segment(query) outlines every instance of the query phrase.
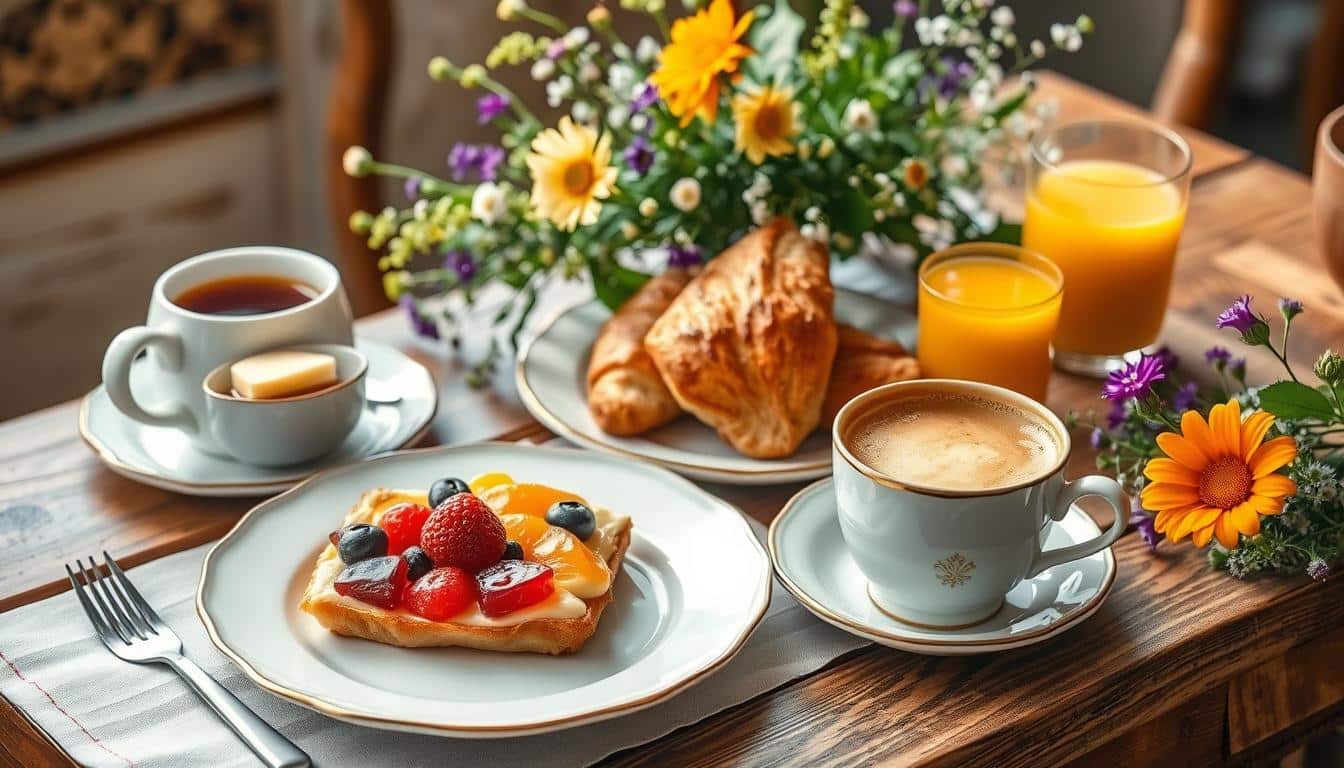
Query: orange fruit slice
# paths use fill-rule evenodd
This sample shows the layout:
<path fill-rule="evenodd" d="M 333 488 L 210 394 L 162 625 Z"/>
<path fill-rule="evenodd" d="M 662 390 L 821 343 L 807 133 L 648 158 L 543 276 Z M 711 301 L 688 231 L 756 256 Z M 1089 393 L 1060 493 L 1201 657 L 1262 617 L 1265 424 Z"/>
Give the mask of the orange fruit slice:
<path fill-rule="evenodd" d="M 570 500 L 579 502 L 591 507 L 583 498 L 576 494 L 537 483 L 503 483 L 495 484 L 477 491 L 473 480 L 472 488 L 478 497 L 498 515 L 513 514 L 524 514 L 540 518 L 544 518 L 548 509 L 556 502 Z"/>
<path fill-rule="evenodd" d="M 472 493 L 479 496 L 483 491 L 494 486 L 513 483 L 513 479 L 508 474 L 501 472 L 486 472 L 478 475 L 471 480 L 468 485 Z"/>
<path fill-rule="evenodd" d="M 580 540 L 567 530 L 548 524 L 543 518 L 523 513 L 500 515 L 509 539 L 518 542 L 523 549 L 525 559 L 549 566 L 553 571 L 554 585 L 570 592 L 580 598 L 595 598 L 606 592 L 611 586 L 611 574 L 607 564 Z"/>

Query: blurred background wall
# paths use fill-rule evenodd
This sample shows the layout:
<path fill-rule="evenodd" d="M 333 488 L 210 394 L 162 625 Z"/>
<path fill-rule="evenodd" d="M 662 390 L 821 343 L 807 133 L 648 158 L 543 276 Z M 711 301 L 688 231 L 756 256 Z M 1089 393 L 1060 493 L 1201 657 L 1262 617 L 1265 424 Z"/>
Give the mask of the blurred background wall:
<path fill-rule="evenodd" d="M 334 173 L 324 142 L 333 66 L 342 38 L 342 2 L 326 0 L 0 0 L 0 349 L 24 371 L 0 379 L 0 419 L 79 396 L 98 382 L 102 350 L 117 331 L 142 320 L 152 281 L 167 265 L 200 252 L 247 243 L 281 243 L 332 255 L 337 231 L 328 212 L 326 180 Z M 425 76 L 425 63 L 437 52 L 463 63 L 482 59 L 503 31 L 491 0 L 394 0 L 394 47 L 381 155 L 394 162 L 440 170 L 452 141 L 489 138 L 475 122 L 472 96 L 449 84 L 433 84 Z M 1231 85 L 1222 97 L 1214 132 L 1288 165 L 1304 169 L 1309 161 L 1298 144 L 1298 70 L 1318 20 L 1315 0 L 1263 0 L 1246 3 Z M 1050 22 L 1090 14 L 1098 27 L 1079 54 L 1052 54 L 1047 65 L 1139 105 L 1148 106 L 1181 20 L 1182 3 L 1171 0 L 1020 0 L 1014 4 L 1022 34 L 1046 37 Z M 534 4 L 575 21 L 589 8 L 588 0 L 533 0 Z M 504 81 L 535 97 L 537 90 L 522 71 L 505 74 Z M 890 2 L 864 2 L 878 23 L 890 18 Z"/>

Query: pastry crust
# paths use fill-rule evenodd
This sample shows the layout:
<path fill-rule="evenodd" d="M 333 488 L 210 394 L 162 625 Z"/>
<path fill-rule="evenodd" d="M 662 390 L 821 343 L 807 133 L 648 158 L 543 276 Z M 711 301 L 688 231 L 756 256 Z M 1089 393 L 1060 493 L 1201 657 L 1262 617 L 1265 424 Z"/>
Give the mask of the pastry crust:
<path fill-rule="evenodd" d="M 917 360 L 898 342 L 881 338 L 845 324 L 837 324 L 838 338 L 837 350 L 822 408 L 822 424 L 830 425 L 842 407 L 852 398 L 869 389 L 889 383 L 919 378 L 921 374 Z"/>
<path fill-rule="evenodd" d="M 341 598 L 330 589 L 332 582 L 341 569 L 336 548 L 328 544 L 319 555 L 300 607 L 333 633 L 404 647 L 433 647 L 456 646 L 503 652 L 529 652 L 557 655 L 577 652 L 594 632 L 604 609 L 611 600 L 617 574 L 630 541 L 631 525 L 627 517 L 623 526 L 613 537 L 614 546 L 606 561 L 612 576 L 612 586 L 598 597 L 583 600 L 587 609 L 584 615 L 570 619 L 544 618 L 526 620 L 510 626 L 481 626 L 452 622 L 435 622 Z M 382 503 L 402 493 L 386 489 L 367 490 L 342 524 L 377 523 L 377 511 Z"/>
<path fill-rule="evenodd" d="M 650 279 L 605 322 L 592 349 L 587 375 L 588 406 L 593 419 L 604 432 L 616 435 L 638 434 L 666 423 L 680 415 L 681 409 L 661 378 L 643 344 L 646 333 L 692 278 L 686 269 L 670 268 L 662 274 Z"/>
<path fill-rule="evenodd" d="M 829 255 L 823 246 L 802 237 L 789 220 L 779 219 L 750 233 L 716 258 L 681 292 L 647 334 L 645 345 L 664 382 L 680 406 L 714 429 L 739 452 L 755 458 L 775 458 L 790 455 L 817 424 L 837 344 L 833 312 L 834 292 L 828 275 Z"/>

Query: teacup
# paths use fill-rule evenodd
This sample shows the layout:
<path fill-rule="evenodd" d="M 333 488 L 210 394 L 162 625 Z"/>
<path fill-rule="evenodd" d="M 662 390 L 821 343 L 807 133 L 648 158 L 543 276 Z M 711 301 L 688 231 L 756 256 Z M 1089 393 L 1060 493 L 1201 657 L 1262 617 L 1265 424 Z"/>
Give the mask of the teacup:
<path fill-rule="evenodd" d="M 1051 567 L 1103 551 L 1124 533 L 1129 502 L 1117 481 L 1103 476 L 1089 476 L 1067 483 L 1063 473 L 1071 445 L 1066 427 L 1049 409 L 1027 397 L 1001 387 L 968 381 L 929 379 L 888 384 L 858 395 L 840 410 L 833 427 L 834 482 L 840 526 L 848 549 L 868 582 L 868 594 L 880 610 L 909 624 L 943 628 L 967 627 L 995 615 L 1011 588 Z M 1076 499 L 1101 496 L 1114 508 L 1114 522 L 1106 532 L 1076 545 L 1043 551 L 1043 523 L 1062 519 Z M 1022 434 L 1009 440 L 1009 428 L 1019 429 Z M 855 454 L 869 456 L 867 464 Z"/>
<path fill-rule="evenodd" d="M 124 330 L 110 343 L 102 365 L 103 384 L 110 400 L 125 415 L 144 424 L 178 429 L 187 434 L 196 447 L 214 453 L 224 452 L 207 427 L 206 395 L 201 383 L 215 367 L 265 350 L 301 344 L 324 343 L 351 346 L 353 315 L 335 266 L 312 253 L 281 247 L 241 247 L 198 255 L 171 267 L 158 278 L 152 291 L 146 324 Z M 301 304 L 277 311 L 248 315 L 208 314 L 188 309 L 173 302 L 190 290 L 214 281 L 246 276 L 267 276 L 289 279 L 310 287 L 313 295 Z M 143 350 L 146 358 L 132 365 Z"/>
<path fill-rule="evenodd" d="M 366 357 L 354 348 L 340 345 L 303 345 L 286 349 L 331 355 L 336 361 L 337 383 L 317 391 L 276 399 L 248 399 L 232 393 L 231 362 L 221 364 L 206 376 L 202 386 L 206 401 L 208 431 L 226 451 L 242 462 L 262 466 L 283 466 L 296 464 L 320 457 L 336 448 L 356 426 L 364 406 L 364 380 L 368 365 Z"/>

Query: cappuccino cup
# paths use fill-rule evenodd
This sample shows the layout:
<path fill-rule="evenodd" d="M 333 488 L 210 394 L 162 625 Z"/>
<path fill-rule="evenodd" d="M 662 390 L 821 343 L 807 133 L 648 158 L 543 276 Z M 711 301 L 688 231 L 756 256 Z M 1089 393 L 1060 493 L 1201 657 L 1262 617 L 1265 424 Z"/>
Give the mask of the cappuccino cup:
<path fill-rule="evenodd" d="M 1071 444 L 1065 426 L 1048 408 L 1025 396 L 997 386 L 957 380 L 926 379 L 888 384 L 858 395 L 840 410 L 833 427 L 834 484 L 840 525 L 847 548 L 868 582 L 868 594 L 877 607 L 899 621 L 919 626 L 954 628 L 974 625 L 995 615 L 1011 588 L 1049 568 L 1107 549 L 1125 531 L 1128 501 L 1118 482 L 1098 474 L 1067 482 L 1063 476 Z M 1112 506 L 1115 520 L 1108 530 L 1087 542 L 1044 551 L 1043 524 L 1063 518 L 1075 500 L 1098 495 Z"/>
<path fill-rule="evenodd" d="M 353 345 L 353 315 L 336 267 L 314 254 L 282 247 L 241 247 L 203 254 L 180 262 L 163 273 L 153 286 L 146 323 L 121 331 L 108 346 L 102 366 L 102 381 L 110 401 L 126 416 L 146 425 L 177 429 L 189 436 L 194 446 L 211 453 L 227 453 L 211 433 L 204 380 L 217 366 L 267 350 L 305 344 Z"/>

